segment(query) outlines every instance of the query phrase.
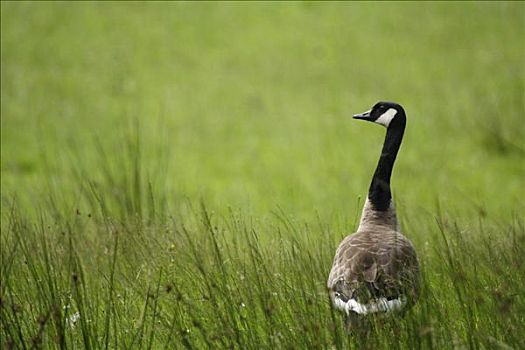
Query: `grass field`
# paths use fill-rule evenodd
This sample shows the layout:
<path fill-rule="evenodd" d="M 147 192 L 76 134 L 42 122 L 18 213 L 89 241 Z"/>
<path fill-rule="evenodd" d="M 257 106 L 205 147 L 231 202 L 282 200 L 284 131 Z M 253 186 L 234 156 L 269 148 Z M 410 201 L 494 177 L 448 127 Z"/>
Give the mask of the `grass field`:
<path fill-rule="evenodd" d="M 76 3 L 1 2 L 1 213 L 0 348 L 124 348 L 343 349 L 525 349 L 525 94 L 525 4 L 520 2 L 438 3 Z M 325 285 L 338 241 L 355 230 L 384 135 L 382 128 L 352 120 L 350 115 L 369 109 L 378 99 L 400 102 L 408 113 L 408 126 L 393 177 L 394 195 L 403 230 L 416 246 L 423 272 L 423 292 L 418 304 L 403 318 L 379 324 L 366 341 L 344 334 L 340 315 L 331 311 Z"/>

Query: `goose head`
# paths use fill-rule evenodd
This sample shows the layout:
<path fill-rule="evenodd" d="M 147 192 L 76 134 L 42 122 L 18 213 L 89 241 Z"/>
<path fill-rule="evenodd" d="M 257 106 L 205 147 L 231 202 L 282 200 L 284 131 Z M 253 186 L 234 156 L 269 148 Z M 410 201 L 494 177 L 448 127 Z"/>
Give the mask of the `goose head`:
<path fill-rule="evenodd" d="M 370 110 L 360 114 L 353 115 L 353 118 L 377 123 L 384 126 L 388 129 L 390 126 L 399 125 L 405 125 L 406 121 L 405 111 L 402 106 L 396 103 L 392 102 L 377 102 Z"/>

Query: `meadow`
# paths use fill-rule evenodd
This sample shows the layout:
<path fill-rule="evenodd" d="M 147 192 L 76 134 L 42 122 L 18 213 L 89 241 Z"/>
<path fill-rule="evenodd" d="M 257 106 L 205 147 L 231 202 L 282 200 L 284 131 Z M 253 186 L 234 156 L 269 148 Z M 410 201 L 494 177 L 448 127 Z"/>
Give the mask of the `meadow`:
<path fill-rule="evenodd" d="M 197 2 L 149 3 L 86 2 L 79 3 L 1 2 L 1 206 L 0 347 L 8 349 L 54 348 L 119 349 L 525 349 L 525 74 L 525 4 L 520 2 L 336 3 Z M 331 309 L 325 285 L 338 242 L 355 230 L 384 136 L 381 127 L 353 120 L 350 115 L 368 110 L 378 100 L 392 100 L 404 105 L 409 121 L 393 176 L 394 195 L 402 229 L 415 245 L 422 268 L 423 286 L 420 302 L 403 317 L 378 323 L 367 340 L 344 333 L 341 315 Z"/>

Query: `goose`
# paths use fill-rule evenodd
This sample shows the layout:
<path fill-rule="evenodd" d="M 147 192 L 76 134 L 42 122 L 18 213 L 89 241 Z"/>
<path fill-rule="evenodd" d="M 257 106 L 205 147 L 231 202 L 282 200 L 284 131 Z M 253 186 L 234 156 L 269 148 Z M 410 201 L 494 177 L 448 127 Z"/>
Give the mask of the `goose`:
<path fill-rule="evenodd" d="M 376 316 L 388 314 L 392 315 L 401 314 L 415 304 L 419 295 L 420 276 L 418 259 L 413 244 L 401 233 L 392 199 L 390 185 L 390 180 L 395 160 L 401 144 L 406 124 L 406 115 L 402 106 L 392 102 L 377 102 L 370 111 L 352 116 L 353 118 L 377 123 L 386 127 L 386 134 L 380 158 L 373 176 L 358 228 L 356 232 L 344 238 L 337 248 L 327 283 L 328 290 L 333 307 L 344 313 L 346 330 L 350 332 L 362 325 L 364 321 Z"/>

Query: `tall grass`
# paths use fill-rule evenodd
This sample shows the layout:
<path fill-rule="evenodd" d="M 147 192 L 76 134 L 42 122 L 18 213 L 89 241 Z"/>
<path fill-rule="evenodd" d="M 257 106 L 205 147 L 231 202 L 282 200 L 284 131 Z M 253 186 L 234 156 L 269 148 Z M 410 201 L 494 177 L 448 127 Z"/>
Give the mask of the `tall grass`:
<path fill-rule="evenodd" d="M 129 179 L 115 180 L 112 171 L 104 166 L 96 186 L 93 179 L 85 178 L 84 205 L 87 210 L 42 210 L 36 219 L 25 214 L 14 199 L 2 218 L 1 339 L 6 348 L 175 348 L 237 348 L 241 349 L 282 348 L 368 348 L 372 349 L 443 348 L 523 348 L 525 300 L 521 289 L 524 285 L 525 223 L 518 215 L 505 225 L 480 215 L 476 226 L 463 225 L 455 221 L 454 215 L 438 209 L 423 223 L 404 219 L 405 232 L 425 231 L 425 241 L 416 240 L 423 271 L 423 289 L 419 304 L 404 317 L 376 324 L 371 335 L 365 340 L 346 334 L 343 329 L 341 315 L 331 308 L 325 288 L 325 283 L 336 244 L 345 233 L 352 231 L 351 222 L 343 233 L 322 222 L 301 223 L 281 211 L 261 221 L 233 208 L 227 214 L 216 215 L 203 203 L 197 204 L 187 201 L 174 212 L 158 205 L 153 191 L 148 192 L 150 180 L 138 156 L 127 157 L 141 153 L 134 144 L 120 157 L 132 170 Z"/>

